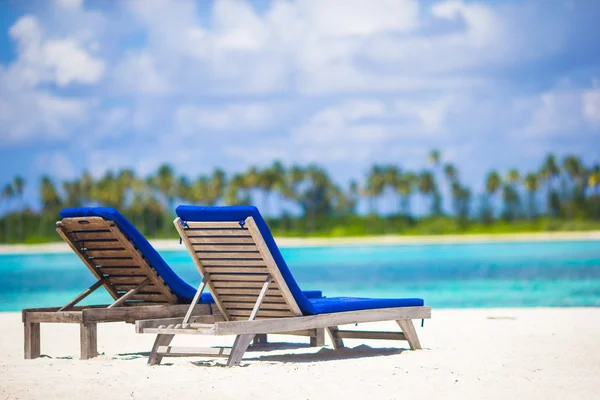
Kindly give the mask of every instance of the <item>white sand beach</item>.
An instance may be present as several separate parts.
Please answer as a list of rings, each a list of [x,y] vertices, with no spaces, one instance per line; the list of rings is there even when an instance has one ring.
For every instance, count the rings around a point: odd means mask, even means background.
[[[581,240],[600,240],[600,231],[582,231],[580,232],[551,232],[529,233],[494,234],[435,235],[424,235],[416,236],[394,235],[358,237],[324,238],[320,237],[304,238],[277,237],[276,241],[280,247],[308,247],[327,246],[386,245],[415,245],[438,244],[470,243],[505,242],[534,241],[558,241]],[[28,244],[0,245],[0,254],[49,253],[68,253],[72,251],[65,242],[53,242],[41,244]],[[184,250],[178,239],[152,239],[151,244],[158,250]]]
[[[432,319],[426,321],[424,328],[417,328],[424,350],[406,351],[407,342],[344,340],[350,348],[333,351],[328,340],[326,348],[290,347],[279,344],[269,345],[273,351],[253,351],[246,354],[241,367],[231,368],[220,367],[224,359],[213,361],[196,358],[164,358],[162,366],[146,366],[146,357],[153,341],[153,335],[137,335],[132,325],[122,323],[100,324],[98,330],[100,357],[85,361],[78,360],[78,325],[42,324],[42,359],[23,360],[23,332],[20,313],[0,313],[0,400],[58,398],[65,399],[186,398],[243,399],[247,398],[306,399],[324,398],[417,399],[513,399],[586,399],[599,398],[600,391],[600,308],[541,309],[434,309]],[[231,345],[233,337],[213,337],[187,336],[175,338],[174,345]],[[351,329],[397,329],[395,323],[377,323]],[[270,336],[270,341],[294,340],[306,344],[306,338],[286,336]]]

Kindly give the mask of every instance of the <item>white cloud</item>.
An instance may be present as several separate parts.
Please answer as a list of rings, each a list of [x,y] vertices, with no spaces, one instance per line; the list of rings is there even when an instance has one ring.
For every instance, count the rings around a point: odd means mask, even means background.
[[[58,152],[53,152],[51,153],[43,153],[37,156],[33,164],[34,169],[41,175],[48,175],[55,179],[71,179],[76,177],[77,173],[75,168],[70,160],[65,154]]]
[[[102,60],[89,54],[75,39],[44,39],[42,29],[37,19],[32,16],[23,16],[10,29],[10,35],[18,44],[18,58],[9,68],[13,70],[14,75],[21,78],[20,82],[32,86],[45,82],[54,82],[60,86],[64,86],[74,83],[90,84],[95,83],[102,77],[105,67]]]
[[[258,104],[249,103],[245,104],[233,104],[220,107],[210,106],[184,105],[175,112],[175,122],[179,130],[184,133],[195,133],[200,134],[209,131],[233,131],[238,132],[253,131],[267,128],[274,125],[278,117],[277,112],[278,106],[271,104]]]
[[[539,136],[560,135],[567,137],[584,134],[591,129],[597,128],[600,124],[600,89],[584,89],[562,88],[548,91],[534,98],[527,101],[522,105],[531,115],[523,130],[526,134]]]
[[[55,0],[57,5],[61,7],[68,8],[78,9],[82,7],[83,3],[83,0]]]
[[[589,123],[598,126],[600,125],[600,89],[592,89],[582,92],[583,114]]]

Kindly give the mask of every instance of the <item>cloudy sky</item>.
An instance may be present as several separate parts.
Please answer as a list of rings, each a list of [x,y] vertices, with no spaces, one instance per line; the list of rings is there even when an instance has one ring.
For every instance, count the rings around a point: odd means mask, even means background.
[[[280,159],[286,164],[316,162],[327,168],[339,183],[363,176],[371,163],[393,162],[404,168],[424,167],[429,149],[440,148],[445,159],[458,165],[462,179],[477,189],[487,169],[535,168],[547,152],[580,154],[587,162],[600,160],[600,2],[593,0],[504,1],[328,0],[240,2],[236,1],[150,0],[115,1],[73,0],[37,1],[0,0],[0,186],[19,173],[36,186],[40,176],[46,173],[60,179],[72,178],[87,168],[96,176],[111,168],[132,167],[141,175],[154,171],[161,163],[170,162],[178,172],[194,177],[218,166],[234,171]],[[27,195],[34,201],[34,186]]]

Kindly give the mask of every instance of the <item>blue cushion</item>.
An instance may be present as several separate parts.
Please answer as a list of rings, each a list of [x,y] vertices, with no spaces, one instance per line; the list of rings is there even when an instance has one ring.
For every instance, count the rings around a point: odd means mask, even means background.
[[[103,218],[114,221],[140,251],[159,275],[164,280],[166,284],[177,297],[179,302],[183,304],[189,304],[193,300],[196,290],[180,278],[168,265],[160,255],[139,231],[120,213],[116,209],[100,207],[86,207],[82,208],[70,208],[64,209],[60,212],[61,218],[86,217],[94,216]],[[207,304],[214,303],[211,293],[203,293],[199,302],[201,304]],[[323,292],[316,290],[303,292],[307,298],[321,298]]]
[[[336,297],[332,298],[309,299],[310,301],[319,314],[326,313],[332,313],[350,311],[355,311],[369,309],[422,306],[424,305],[423,299],[415,298],[391,299],[363,298],[351,297]]]
[[[304,315],[315,315],[321,313],[327,313],[393,307],[422,306],[424,303],[422,299],[376,299],[354,298],[324,298],[320,299],[308,298],[300,289],[292,275],[277,246],[266,223],[255,206],[246,206],[209,207],[191,206],[179,206],[176,210],[177,215],[184,221],[233,221],[240,222],[251,216],[254,220],[277,265],[284,279],[299,307]]]

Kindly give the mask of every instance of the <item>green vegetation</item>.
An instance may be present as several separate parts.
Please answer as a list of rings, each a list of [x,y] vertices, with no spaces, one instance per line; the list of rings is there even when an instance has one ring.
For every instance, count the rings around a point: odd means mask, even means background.
[[[175,237],[172,221],[175,205],[180,203],[209,205],[226,204],[253,204],[260,198],[264,214],[279,216],[267,219],[275,234],[281,236],[351,236],[393,234],[414,235],[460,233],[502,233],[600,229],[600,165],[586,167],[577,156],[567,156],[560,162],[551,154],[546,157],[539,170],[525,173],[512,169],[504,174],[494,170],[485,176],[485,191],[474,205],[472,191],[460,182],[458,169],[451,164],[443,162],[439,151],[432,151],[429,160],[431,166],[420,171],[405,171],[395,165],[373,165],[363,183],[352,181],[345,187],[335,184],[325,170],[315,165],[286,167],[277,161],[265,169],[253,167],[228,177],[222,169],[215,169],[211,175],[199,177],[193,181],[184,176],[177,177],[169,165],[162,165],[155,174],[144,178],[136,176],[132,170],[110,171],[98,180],[86,172],[76,180],[57,183],[47,176],[42,177],[39,187],[42,210],[31,210],[23,201],[24,180],[18,176],[5,185],[1,193],[5,208],[11,210],[0,217],[0,243],[33,243],[56,240],[54,225],[61,207],[100,206],[116,207],[148,237]],[[430,211],[429,215],[417,217],[412,214],[411,206],[415,201],[424,202]],[[366,215],[357,215],[356,206],[360,199],[368,200],[370,212]],[[393,211],[384,215],[378,212],[383,201],[393,201]],[[451,210],[444,210],[441,191],[449,193]]]

